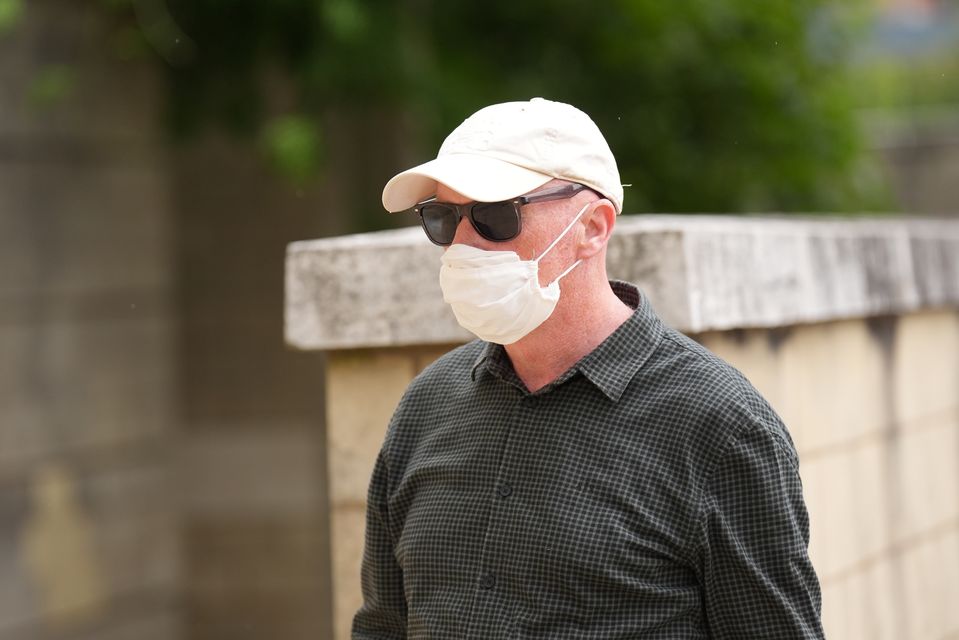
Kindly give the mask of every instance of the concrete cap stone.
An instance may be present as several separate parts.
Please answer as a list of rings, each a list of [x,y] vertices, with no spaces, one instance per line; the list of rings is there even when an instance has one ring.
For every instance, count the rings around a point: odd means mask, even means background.
[[[881,218],[806,218],[779,216],[634,215],[619,218],[607,252],[610,277],[637,283],[666,322],[685,332],[755,327],[771,327],[905,312],[922,308],[959,306],[959,221]],[[471,340],[473,336],[459,327],[444,300],[437,280],[442,249],[431,244],[419,228],[405,229],[294,243],[288,246],[286,270],[286,341],[294,348],[312,350],[455,343]]]

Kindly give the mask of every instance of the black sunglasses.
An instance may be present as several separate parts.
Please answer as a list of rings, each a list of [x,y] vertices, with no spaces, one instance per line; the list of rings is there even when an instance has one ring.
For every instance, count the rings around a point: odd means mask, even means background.
[[[504,242],[514,238],[521,232],[521,207],[527,204],[569,198],[581,191],[590,188],[582,184],[570,183],[508,200],[493,202],[477,202],[462,205],[440,202],[430,199],[414,206],[413,210],[420,216],[423,227],[429,239],[434,243],[441,246],[451,245],[460,221],[464,216],[468,218],[476,231],[485,239],[496,242]]]

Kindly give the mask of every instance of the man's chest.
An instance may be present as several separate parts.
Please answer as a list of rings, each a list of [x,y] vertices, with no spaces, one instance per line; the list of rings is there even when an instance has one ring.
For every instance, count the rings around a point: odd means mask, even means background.
[[[644,424],[642,413],[615,407],[577,407],[528,396],[494,415],[453,413],[413,447],[390,495],[389,514],[412,613],[420,606],[435,612],[439,589],[451,606],[471,610],[481,616],[484,605],[510,611],[514,620],[560,620],[602,610],[624,601],[650,602],[696,591],[689,543],[695,517],[695,484],[654,424]]]

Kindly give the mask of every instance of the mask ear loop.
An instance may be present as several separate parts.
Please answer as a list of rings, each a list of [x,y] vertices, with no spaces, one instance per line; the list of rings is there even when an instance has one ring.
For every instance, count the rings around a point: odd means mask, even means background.
[[[545,250],[533,262],[537,263],[568,233],[590,205],[591,202],[585,204],[580,211],[569,224]],[[575,262],[555,279],[552,284],[557,283],[583,261],[580,259]]]
[[[572,228],[582,215],[591,203],[587,203],[567,226],[541,254],[540,256],[533,260],[533,261],[538,263]]]
[[[555,279],[553,282],[556,283],[558,282],[569,273],[583,261],[580,259],[575,262]]]

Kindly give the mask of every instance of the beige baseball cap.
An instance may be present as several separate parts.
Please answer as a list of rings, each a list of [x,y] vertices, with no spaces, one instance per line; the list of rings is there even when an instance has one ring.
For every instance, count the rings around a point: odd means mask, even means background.
[[[435,159],[402,172],[387,182],[382,195],[383,206],[390,212],[403,211],[434,195],[438,181],[474,201],[488,202],[511,199],[555,179],[581,183],[600,193],[613,203],[617,213],[622,213],[623,191],[615,159],[602,133],[588,115],[571,105],[534,97],[531,101],[495,104],[481,109],[468,118],[446,138]]]

